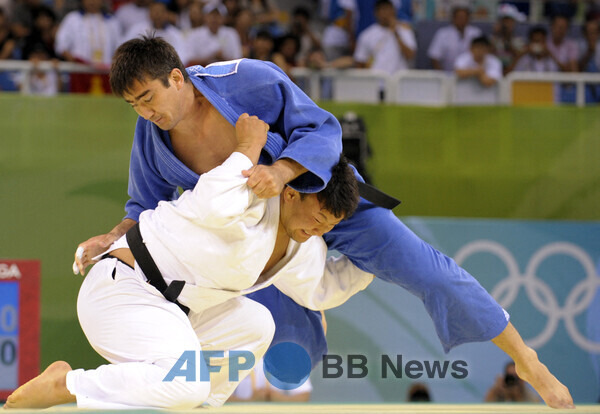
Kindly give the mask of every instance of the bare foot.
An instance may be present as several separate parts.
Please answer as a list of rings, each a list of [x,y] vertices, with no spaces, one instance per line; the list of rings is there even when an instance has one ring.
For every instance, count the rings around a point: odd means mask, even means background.
[[[76,401],[75,397],[70,393],[66,387],[66,374],[72,370],[69,364],[63,361],[56,361],[38,376],[20,387],[11,394],[8,398],[4,408],[44,408]]]
[[[552,375],[545,365],[539,361],[535,361],[531,367],[516,366],[517,373],[521,378],[530,383],[539,394],[548,406],[554,408],[575,408],[573,400],[567,387],[562,384],[554,375]]]

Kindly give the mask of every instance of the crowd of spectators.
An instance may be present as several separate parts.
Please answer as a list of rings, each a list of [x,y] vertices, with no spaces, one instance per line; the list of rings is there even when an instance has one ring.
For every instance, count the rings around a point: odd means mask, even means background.
[[[529,71],[598,72],[600,67],[599,18],[600,2],[591,0],[580,2],[569,0],[543,2],[546,20],[538,24],[528,23],[529,2],[485,2],[494,6],[494,25],[473,25],[473,17],[488,14],[476,1],[441,0],[437,2],[449,20],[445,25],[438,25],[426,43],[415,30],[414,6],[423,2],[403,0],[306,0],[293,10],[285,11],[280,8],[284,3],[266,0],[0,0],[0,59],[25,59],[34,62],[53,59],[83,63],[101,69],[107,69],[118,44],[142,34],[154,33],[172,43],[186,64],[203,64],[246,57],[272,61],[289,74],[293,67],[328,68],[368,68],[390,73],[406,69],[433,69],[456,73],[459,78],[476,78],[485,86],[490,86],[511,71]],[[70,90],[85,91],[95,88],[108,89],[107,82],[86,75],[69,79]],[[584,9],[581,35],[569,37],[571,20],[583,3]],[[418,51],[426,53],[426,63],[416,61]],[[38,85],[44,78],[44,71],[35,72]],[[52,78],[49,82],[58,84],[59,79]],[[515,29],[520,25],[520,36]]]

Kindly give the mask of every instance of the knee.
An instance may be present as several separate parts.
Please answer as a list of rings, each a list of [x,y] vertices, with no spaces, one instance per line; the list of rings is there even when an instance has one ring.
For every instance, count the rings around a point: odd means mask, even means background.
[[[267,348],[270,344],[274,336],[275,330],[275,323],[270,311],[264,306],[257,302],[251,301],[246,305],[251,307],[250,314],[254,316],[247,323],[245,328],[248,334],[252,336],[252,340],[261,347]]]

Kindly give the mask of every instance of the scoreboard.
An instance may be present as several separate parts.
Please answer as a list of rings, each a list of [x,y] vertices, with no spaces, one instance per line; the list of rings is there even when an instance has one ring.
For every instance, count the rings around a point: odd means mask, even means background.
[[[4,400],[19,386],[39,374],[39,362],[40,358],[39,345],[40,319],[39,315],[40,303],[40,262],[31,260],[6,260],[0,259],[0,400]]]

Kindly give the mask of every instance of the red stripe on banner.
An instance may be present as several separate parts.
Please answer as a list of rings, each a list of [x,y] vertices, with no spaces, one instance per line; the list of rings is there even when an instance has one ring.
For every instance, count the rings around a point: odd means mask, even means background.
[[[40,371],[40,272],[41,266],[39,260],[0,260],[0,264],[4,264],[12,269],[15,264],[19,275],[0,278],[0,283],[6,281],[17,281],[19,294],[18,316],[19,324],[19,343],[17,351],[18,365],[18,384],[21,385],[38,375]],[[0,390],[0,399],[6,399],[13,390]]]

